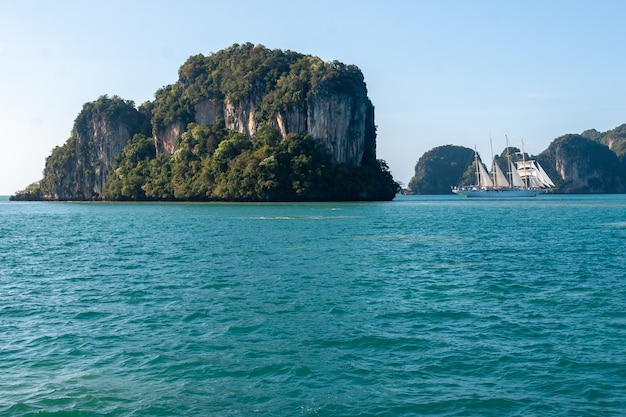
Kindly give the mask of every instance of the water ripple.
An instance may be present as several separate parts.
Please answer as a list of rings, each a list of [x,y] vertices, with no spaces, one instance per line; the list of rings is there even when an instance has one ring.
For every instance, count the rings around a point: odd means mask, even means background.
[[[355,204],[70,204],[0,203],[0,375],[0,414],[8,416],[193,416],[294,415],[317,416],[516,416],[539,415],[620,416],[626,408],[626,261],[622,255],[625,197],[553,196],[518,202],[477,202],[447,198],[402,199],[389,203]]]

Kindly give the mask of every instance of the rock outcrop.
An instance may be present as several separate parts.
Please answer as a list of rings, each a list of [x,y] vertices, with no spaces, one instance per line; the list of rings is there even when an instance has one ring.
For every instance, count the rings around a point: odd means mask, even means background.
[[[46,161],[43,180],[16,194],[15,199],[77,200],[102,200],[106,180],[117,156],[138,132],[153,141],[156,154],[174,154],[181,138],[191,124],[204,126],[220,124],[227,129],[254,138],[263,126],[268,125],[277,130],[282,145],[291,135],[307,136],[313,139],[317,147],[329,153],[331,163],[378,171],[393,188],[397,185],[386,170],[376,159],[376,131],[374,123],[374,108],[368,97],[363,75],[357,67],[336,62],[327,63],[318,58],[289,51],[273,50],[249,43],[232,47],[209,56],[197,55],[189,58],[179,71],[179,81],[156,91],[154,102],[149,102],[136,109],[133,102],[105,96],[94,102],[86,104],[74,123],[70,139],[62,146],[55,148]],[[370,190],[362,194],[371,198],[378,193]],[[370,184],[360,184],[365,191]]]
[[[136,110],[132,101],[125,101],[117,97],[110,98],[103,96],[97,101],[85,104],[81,112],[75,121],[70,139],[61,147],[57,147],[47,159],[42,182],[42,198],[48,200],[99,200],[109,171],[117,155],[134,135],[147,129],[147,118]]]
[[[418,161],[415,167],[415,174],[410,181],[408,187],[411,194],[451,194],[451,186],[456,185],[474,160],[474,150],[465,147],[450,145],[446,145],[434,148],[424,154]]]
[[[537,156],[537,158],[552,178],[556,178],[556,182],[558,187],[557,191],[561,193],[621,193],[626,192],[626,185],[625,176],[618,157],[609,147],[577,134],[568,134],[554,140],[546,150]]]

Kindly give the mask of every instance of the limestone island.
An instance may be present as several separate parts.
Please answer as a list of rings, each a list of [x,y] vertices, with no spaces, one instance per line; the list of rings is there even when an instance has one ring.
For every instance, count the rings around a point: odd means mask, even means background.
[[[69,139],[47,157],[42,179],[11,196],[12,200],[86,201],[91,200],[134,201],[383,201],[393,199],[399,189],[385,162],[376,158],[376,127],[374,123],[374,107],[368,96],[363,74],[358,67],[337,62],[324,62],[320,58],[291,51],[271,50],[263,46],[248,43],[241,45],[237,44],[213,54],[192,56],[179,68],[179,81],[156,91],[154,100],[136,107],[133,101],[105,95],[85,105],[75,120]]]

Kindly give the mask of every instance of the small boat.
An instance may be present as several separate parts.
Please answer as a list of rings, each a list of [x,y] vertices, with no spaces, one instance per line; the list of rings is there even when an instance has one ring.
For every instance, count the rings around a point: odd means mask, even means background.
[[[494,198],[517,197],[534,197],[541,193],[545,190],[556,186],[536,160],[525,160],[525,152],[521,151],[522,161],[513,162],[509,153],[508,140],[507,138],[507,160],[508,170],[506,176],[492,156],[492,170],[489,175],[484,165],[480,160],[476,149],[474,152],[476,179],[476,184],[474,185],[460,187],[456,186],[452,187],[452,192],[458,195],[469,197],[489,197]]]

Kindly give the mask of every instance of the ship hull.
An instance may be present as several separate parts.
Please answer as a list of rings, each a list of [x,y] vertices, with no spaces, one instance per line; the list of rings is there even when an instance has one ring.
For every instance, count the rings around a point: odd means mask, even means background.
[[[524,197],[534,197],[541,193],[541,190],[533,189],[459,189],[453,189],[452,192],[458,195],[475,198],[501,198]]]

